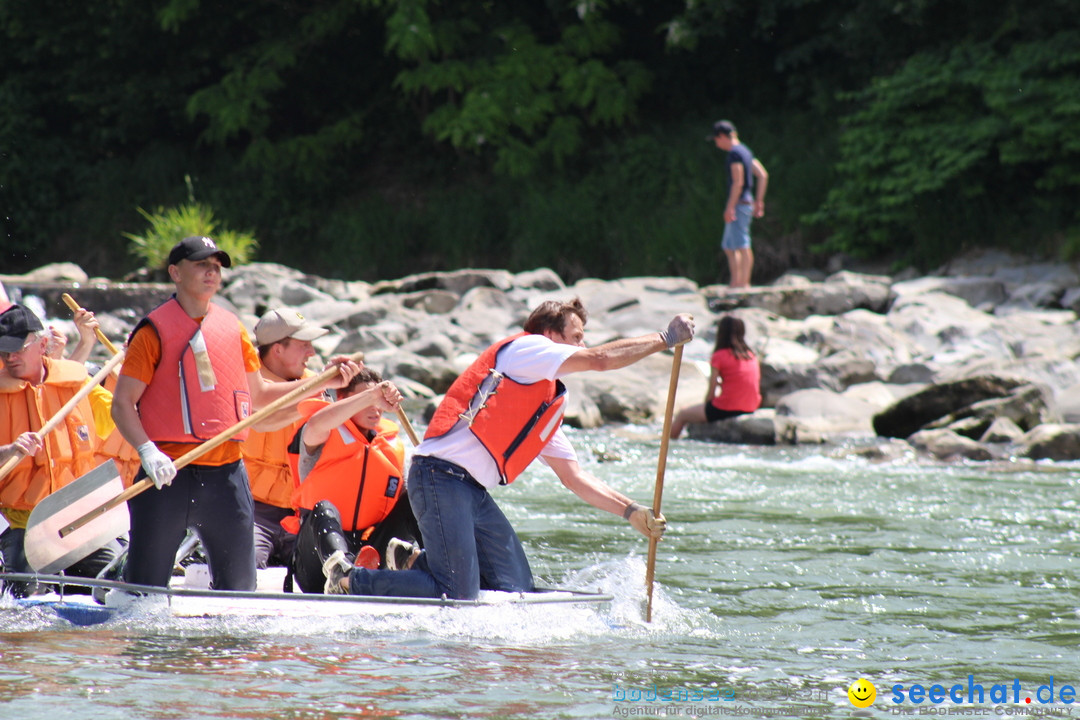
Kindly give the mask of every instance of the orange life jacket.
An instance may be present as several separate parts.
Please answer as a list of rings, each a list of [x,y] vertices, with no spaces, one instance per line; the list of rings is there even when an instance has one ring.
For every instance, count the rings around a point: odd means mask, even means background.
[[[460,422],[464,422],[489,453],[497,466],[501,484],[509,484],[536,458],[562,423],[566,394],[565,386],[559,380],[543,380],[528,384],[520,383],[495,371],[498,353],[509,343],[528,333],[519,333],[488,347],[450,387],[435,413],[425,433],[425,439],[438,437],[447,433]]]
[[[295,507],[310,510],[321,500],[330,500],[340,511],[343,531],[363,530],[381,522],[394,507],[404,487],[404,446],[398,435],[398,424],[384,418],[380,421],[374,438],[369,441],[364,432],[350,419],[330,432],[316,464],[295,490],[292,500]],[[316,412],[330,404],[324,400],[308,399],[298,406],[305,423]],[[289,449],[289,458],[295,478],[299,478],[299,446],[301,434],[298,430]]]
[[[283,508],[292,508],[292,497],[295,486],[287,454],[287,449],[290,442],[305,420],[300,419],[293,423],[275,431],[263,432],[251,430],[241,447],[253,497],[256,501]],[[269,381],[280,382],[285,381],[264,367],[260,371]],[[311,377],[315,374],[305,370],[301,381]]]
[[[97,450],[95,462],[97,466],[110,459],[114,461],[119,471],[124,487],[130,487],[141,465],[140,459],[136,450],[123,437],[118,428],[114,428],[108,437],[102,440]],[[115,375],[109,374],[101,385],[111,392],[115,388]]]
[[[89,398],[84,398],[44,440],[42,449],[32,457],[24,457],[0,483],[0,508],[30,511],[45,497],[95,468],[95,452],[100,442],[94,430],[93,411]],[[0,441],[10,442],[22,433],[39,431],[80,389],[88,379],[88,373],[82,363],[43,357],[47,377],[41,385],[36,386],[9,376],[7,369],[0,371]]]
[[[142,322],[151,323],[161,342],[162,357],[149,384],[141,397],[138,406],[142,424],[149,438],[156,442],[201,443],[214,437],[251,414],[251,402],[242,349],[239,319],[230,312],[212,303],[200,324],[185,312],[174,296],[156,308]],[[246,436],[246,430],[230,439],[241,442]],[[209,360],[209,367],[196,359]]]

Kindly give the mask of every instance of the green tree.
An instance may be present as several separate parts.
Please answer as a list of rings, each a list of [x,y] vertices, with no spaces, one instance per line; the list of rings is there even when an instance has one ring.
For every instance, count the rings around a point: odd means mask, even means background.
[[[851,98],[858,108],[844,119],[838,185],[832,189],[823,208],[808,219],[829,224],[835,231],[827,246],[869,256],[901,245],[910,248],[913,255],[934,262],[974,242],[1002,241],[1024,250],[1061,227],[1075,227],[1080,219],[1074,201],[1080,185],[1080,146],[1075,133],[1080,124],[1080,31],[1069,28],[1044,39],[1016,43],[966,42],[950,49],[922,52],[909,59],[896,73],[880,78]]]

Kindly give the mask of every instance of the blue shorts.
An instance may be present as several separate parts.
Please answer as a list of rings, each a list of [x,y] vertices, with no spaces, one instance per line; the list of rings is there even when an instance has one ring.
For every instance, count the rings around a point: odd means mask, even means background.
[[[721,246],[723,250],[730,251],[750,248],[751,243],[750,228],[753,212],[753,204],[738,203],[736,207],[736,219],[732,222],[726,223]]]

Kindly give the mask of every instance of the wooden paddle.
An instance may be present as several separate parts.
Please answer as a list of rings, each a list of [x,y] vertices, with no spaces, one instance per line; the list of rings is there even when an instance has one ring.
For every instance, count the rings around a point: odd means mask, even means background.
[[[664,419],[652,510],[658,515],[661,513],[661,504],[666,463],[676,393],[681,367],[683,348],[681,344],[675,347]],[[647,597],[646,622],[651,622],[652,617],[653,588],[658,539],[650,537],[646,575]]]
[[[235,435],[262,420],[303,396],[316,387],[326,382],[339,372],[335,364],[325,370],[317,376],[310,379],[276,400],[175,460],[174,465],[179,469],[189,464],[202,455],[230,440]],[[153,486],[153,480],[144,478],[110,500],[91,510],[59,530],[59,537],[63,538],[88,524],[96,518]],[[358,352],[348,357],[355,362],[362,362],[363,353]],[[71,484],[79,483],[82,477]]]
[[[408,418],[403,409],[399,406],[397,410],[397,416],[401,425],[405,430],[411,441],[413,446],[415,447],[419,445],[419,440]]]
[[[112,358],[59,409],[37,432],[43,439],[64,421],[66,417],[123,359],[123,351]],[[0,479],[4,478],[26,455],[20,451],[10,458],[0,469]]]

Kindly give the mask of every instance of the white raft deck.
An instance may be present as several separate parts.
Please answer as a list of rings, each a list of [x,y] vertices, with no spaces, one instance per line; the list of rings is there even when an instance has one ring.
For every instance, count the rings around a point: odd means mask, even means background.
[[[85,626],[103,623],[125,614],[141,611],[162,611],[177,618],[250,617],[274,617],[313,618],[339,616],[432,613],[447,608],[463,608],[511,605],[565,604],[569,605],[610,604],[613,596],[602,593],[562,589],[541,589],[527,593],[483,591],[477,600],[331,595],[281,592],[286,568],[269,568],[258,571],[258,588],[252,592],[208,590],[205,565],[188,566],[185,576],[176,576],[168,589],[107,580],[53,575],[0,573],[0,580],[34,582],[52,587],[50,592],[16,600],[17,604],[24,607],[47,607],[72,624]],[[103,605],[87,594],[71,594],[73,588],[98,588],[106,591]]]

